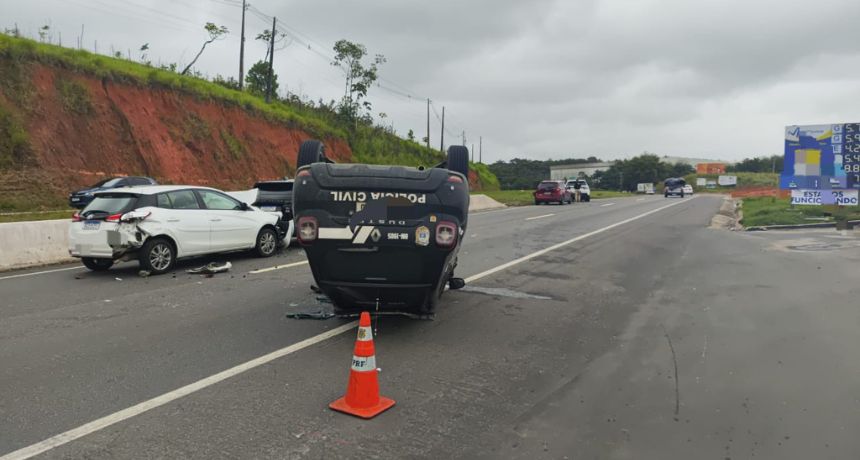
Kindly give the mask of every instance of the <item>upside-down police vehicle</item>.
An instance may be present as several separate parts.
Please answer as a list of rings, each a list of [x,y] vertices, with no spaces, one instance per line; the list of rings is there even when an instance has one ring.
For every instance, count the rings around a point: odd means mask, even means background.
[[[431,168],[358,164],[337,164],[326,158],[323,143],[310,139],[300,146],[293,196],[294,213],[299,242],[304,246],[317,287],[332,301],[336,314],[345,316],[356,314],[363,310],[431,317],[446,286],[455,289],[463,287],[465,281],[454,276],[459,248],[467,225],[469,201],[468,150],[462,146],[451,146],[447,153],[447,160]]]

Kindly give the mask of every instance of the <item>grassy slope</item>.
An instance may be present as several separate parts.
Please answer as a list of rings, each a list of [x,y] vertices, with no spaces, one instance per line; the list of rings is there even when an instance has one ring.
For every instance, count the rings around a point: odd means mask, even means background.
[[[757,197],[753,198],[744,198],[742,202],[743,218],[741,223],[746,227],[768,225],[799,224],[832,221],[836,218],[842,218],[852,220],[860,219],[860,210],[856,207],[843,207],[838,209],[833,206],[803,206],[799,205],[791,206],[788,198],[783,199],[771,197]]]
[[[356,161],[364,163],[418,165],[430,166],[442,160],[443,156],[440,152],[415,142],[403,139],[379,127],[345,123],[332,112],[297,104],[278,102],[267,104],[260,98],[251,94],[226,88],[203,79],[187,76],[126,60],[94,54],[87,51],[64,48],[0,34],[0,57],[20,62],[33,61],[116,82],[146,87],[170,89],[201,98],[239,107],[271,121],[282,123],[288,127],[301,129],[319,138],[334,137],[346,139],[349,143]],[[486,167],[477,166],[479,178],[491,189],[498,187],[498,182]]]

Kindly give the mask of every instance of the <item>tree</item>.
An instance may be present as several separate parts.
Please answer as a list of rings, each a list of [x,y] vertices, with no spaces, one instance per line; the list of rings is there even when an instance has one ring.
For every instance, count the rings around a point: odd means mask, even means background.
[[[245,76],[245,83],[247,91],[259,96],[264,95],[266,91],[268,78],[269,67],[267,62],[262,60],[253,64]],[[272,78],[272,93],[277,94],[278,86],[277,76],[273,71]]]
[[[340,112],[350,119],[355,119],[361,107],[369,112],[372,106],[369,101],[362,101],[367,95],[369,88],[377,79],[378,67],[387,61],[382,54],[376,54],[371,63],[366,66],[362,61],[367,54],[366,46],[341,39],[335,43],[333,48],[336,54],[332,65],[339,67],[344,71],[345,79],[345,92],[340,107]]]
[[[194,58],[184,69],[181,73],[181,75],[186,75],[187,73],[200,57],[207,46],[215,41],[223,38],[228,33],[228,29],[224,26],[220,26],[208,21],[204,27],[209,37],[209,39],[205,41],[200,50]]]
[[[262,33],[258,34],[254,39],[264,42],[266,46],[266,53],[264,61],[268,61],[269,57],[270,47],[270,42],[272,37],[272,33],[269,29],[265,29]],[[276,33],[275,38],[275,44],[280,43],[287,35],[284,33]]]

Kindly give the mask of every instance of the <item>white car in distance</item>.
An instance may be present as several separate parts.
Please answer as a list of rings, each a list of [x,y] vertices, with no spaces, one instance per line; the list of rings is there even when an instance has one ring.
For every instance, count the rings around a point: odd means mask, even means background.
[[[97,271],[107,270],[117,261],[138,259],[142,269],[154,274],[164,273],[172,269],[177,259],[192,256],[243,250],[254,250],[259,257],[268,257],[274,254],[280,243],[276,226],[279,218],[277,213],[264,212],[215,189],[191,186],[145,186],[98,192],[88,206],[74,216],[69,232],[69,254],[80,259],[87,268]],[[285,240],[288,245],[293,228],[291,223]]]

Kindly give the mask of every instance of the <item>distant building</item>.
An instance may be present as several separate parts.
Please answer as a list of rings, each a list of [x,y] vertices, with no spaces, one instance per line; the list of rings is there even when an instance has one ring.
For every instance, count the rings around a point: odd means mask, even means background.
[[[571,179],[583,176],[591,176],[598,171],[605,171],[615,163],[609,162],[601,162],[599,163],[587,163],[560,165],[555,165],[550,167],[550,179],[556,180]]]
[[[726,163],[699,163],[695,165],[697,174],[726,174]]]

